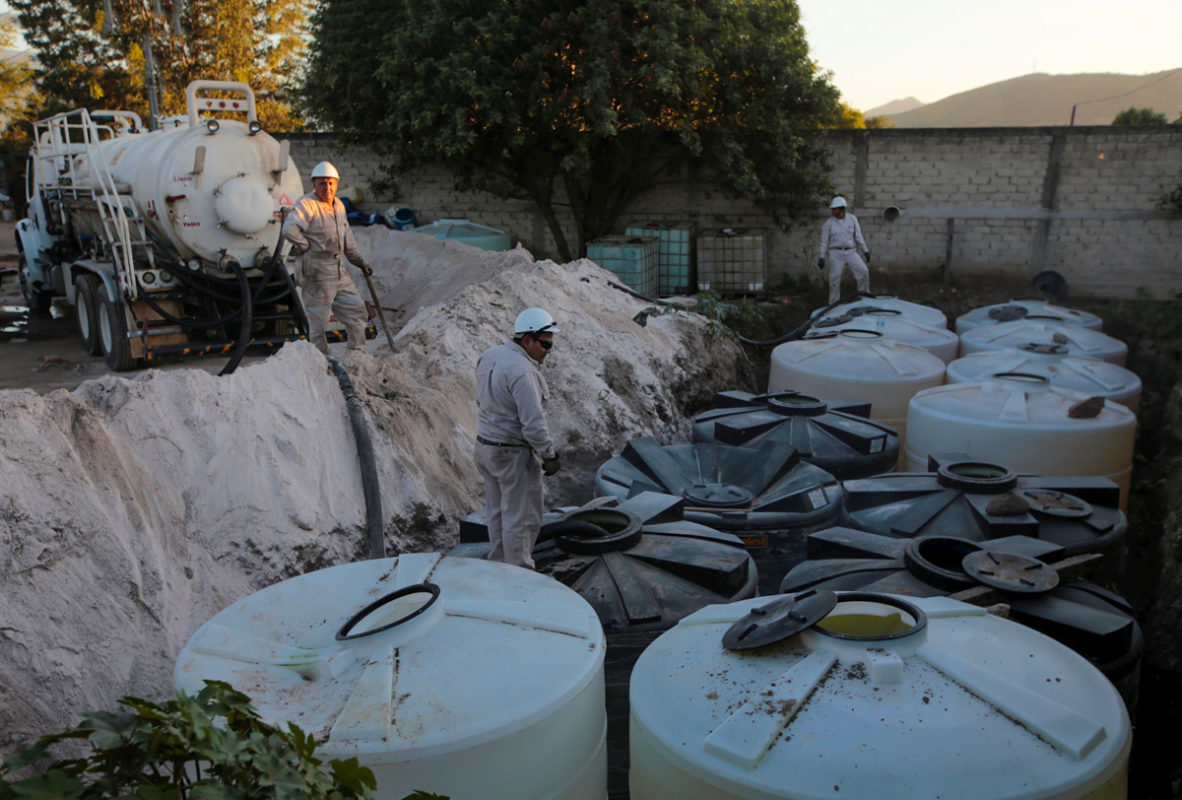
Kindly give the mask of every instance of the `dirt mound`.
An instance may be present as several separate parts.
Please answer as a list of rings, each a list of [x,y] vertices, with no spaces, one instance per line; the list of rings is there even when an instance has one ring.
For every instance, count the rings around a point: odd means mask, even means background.
[[[270,358],[221,379],[199,369],[150,370],[130,380],[111,376],[41,396],[29,390],[0,392],[0,662],[0,751],[74,721],[81,710],[111,707],[123,693],[160,698],[170,693],[173,658],[196,627],[235,599],[286,577],[365,556],[365,511],[358,460],[343,398],[322,357],[307,343],[294,343]],[[343,358],[367,409],[376,445],[388,553],[450,549],[457,541],[457,520],[482,504],[481,486],[470,456],[475,435],[474,366],[480,351],[502,342],[520,308],[536,304],[552,311],[561,330],[544,370],[553,393],[548,414],[565,469],[546,483],[549,504],[577,502],[591,495],[593,469],[637,436],[679,441],[689,435],[688,405],[720,389],[751,388],[750,366],[739,348],[702,317],[680,311],[664,313],[610,286],[615,277],[586,260],[563,265],[535,261],[523,250],[495,254],[414,234],[377,230],[357,238],[375,265],[383,304],[401,308],[406,320],[393,355],[384,342]]]

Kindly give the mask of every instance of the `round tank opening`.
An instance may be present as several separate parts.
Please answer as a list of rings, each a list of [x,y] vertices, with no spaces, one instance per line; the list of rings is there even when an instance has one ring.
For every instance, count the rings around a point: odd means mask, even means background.
[[[918,607],[893,597],[869,593],[846,592],[839,595],[837,604],[832,611],[814,626],[822,633],[841,639],[861,641],[886,641],[902,638],[918,632],[926,627],[926,616]]]
[[[863,340],[875,340],[883,338],[883,334],[876,331],[858,330],[842,330],[837,335],[850,339]]]
[[[937,469],[937,481],[944,486],[971,492],[999,492],[1013,488],[1017,480],[1017,474],[1002,465],[990,462],[968,461],[960,461],[941,465]]]
[[[880,317],[902,317],[902,312],[895,309],[873,308],[865,311],[863,315],[865,316]]]
[[[695,485],[684,490],[683,497],[693,505],[701,507],[720,508],[735,508],[749,506],[754,498],[752,492],[740,486],[718,483],[704,483]]]
[[[1031,388],[1042,386],[1049,386],[1050,382],[1048,378],[1041,376],[1027,373],[1013,372],[994,373],[993,378],[997,380],[1010,382],[1027,384]]]
[[[1062,322],[1062,317],[1051,314],[1027,314],[1026,319],[1034,321],[1055,322]]]
[[[943,589],[955,591],[971,586],[974,582],[963,569],[962,562],[966,556],[981,549],[980,545],[970,540],[943,536],[930,536],[914,539],[907,543],[904,552],[904,562],[910,572],[925,582]]]
[[[389,594],[368,605],[347,621],[335,635],[338,641],[359,639],[385,631],[407,622],[421,614],[437,601],[441,590],[436,584],[422,583],[406,587]]]
[[[641,521],[635,516],[626,512],[613,509],[584,509],[570,514],[557,522],[543,526],[543,533],[551,532],[559,547],[569,553],[593,555],[630,548],[640,539],[643,533]]]
[[[767,400],[769,410],[786,415],[805,414],[820,414],[827,410],[827,404],[818,398],[793,392],[785,392],[769,395]]]

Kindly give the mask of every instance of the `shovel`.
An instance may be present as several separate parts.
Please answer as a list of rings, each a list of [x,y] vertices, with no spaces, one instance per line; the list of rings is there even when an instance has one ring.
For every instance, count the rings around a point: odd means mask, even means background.
[[[367,285],[384,332],[392,352],[397,352],[394,343],[393,337],[384,315],[383,310],[370,275],[364,271],[361,271]]]

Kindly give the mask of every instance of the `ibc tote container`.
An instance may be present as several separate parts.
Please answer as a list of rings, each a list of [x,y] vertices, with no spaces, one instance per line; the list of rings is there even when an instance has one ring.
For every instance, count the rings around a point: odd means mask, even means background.
[[[615,273],[621,281],[634,291],[647,297],[655,297],[658,287],[658,242],[654,237],[607,236],[587,243],[587,257],[603,268]]]
[[[625,235],[629,237],[656,237],[658,244],[658,291],[661,296],[693,293],[695,284],[693,272],[694,258],[693,248],[694,240],[693,224],[685,223],[667,223],[650,222],[632,224],[625,229]]]
[[[697,282],[699,291],[710,291],[723,294],[743,294],[762,290],[766,279],[766,253],[764,232],[760,231],[736,231],[725,228],[720,234],[698,236],[697,241]]]

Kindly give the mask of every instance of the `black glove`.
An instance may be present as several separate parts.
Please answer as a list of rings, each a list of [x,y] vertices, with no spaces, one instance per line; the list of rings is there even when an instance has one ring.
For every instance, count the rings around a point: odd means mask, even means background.
[[[825,267],[825,263],[826,263],[824,258],[819,258],[817,262],[817,268],[823,270]]]
[[[542,460],[542,467],[543,471],[546,476],[551,476],[558,472],[560,468],[560,462],[558,454],[556,452],[553,457]]]
[[[360,271],[367,276],[372,276],[373,272],[372,266],[367,263],[359,266]]]
[[[869,251],[866,251],[864,259],[865,263],[869,264],[871,260],[871,255]]]

